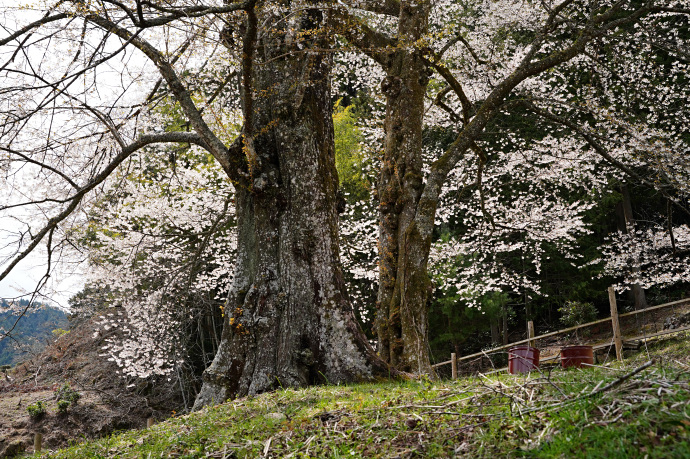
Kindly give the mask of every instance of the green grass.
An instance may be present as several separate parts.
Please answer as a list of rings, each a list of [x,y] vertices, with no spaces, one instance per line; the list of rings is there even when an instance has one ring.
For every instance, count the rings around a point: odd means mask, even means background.
[[[293,457],[298,458],[429,457],[640,458],[690,457],[690,385],[688,380],[690,340],[675,339],[659,343],[620,364],[584,370],[554,370],[549,373],[525,376],[495,375],[466,378],[455,381],[415,381],[289,389],[226,403],[199,413],[173,418],[145,430],[126,432],[96,441],[86,442],[58,452],[44,453],[43,458],[157,458],[162,457],[215,458]],[[594,395],[589,394],[630,373],[650,358],[658,359],[652,366],[622,381],[614,387]]]

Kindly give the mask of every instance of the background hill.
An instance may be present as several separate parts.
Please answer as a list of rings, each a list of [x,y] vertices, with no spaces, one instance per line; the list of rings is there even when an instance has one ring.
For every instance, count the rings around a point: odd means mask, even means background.
[[[33,308],[21,318],[19,312],[9,311],[10,305],[4,299],[0,299],[0,337],[4,335],[5,330],[11,330],[18,318],[19,320],[11,333],[10,337],[0,339],[0,365],[15,365],[31,354],[40,352],[46,345],[47,341],[52,335],[53,330],[60,329],[69,329],[68,316],[63,310],[42,304],[39,308]],[[27,299],[16,302],[22,307],[26,307],[28,303]]]

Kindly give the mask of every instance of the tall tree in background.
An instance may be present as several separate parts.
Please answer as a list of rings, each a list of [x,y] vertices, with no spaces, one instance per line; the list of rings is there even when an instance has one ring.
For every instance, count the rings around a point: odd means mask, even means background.
[[[432,287],[427,272],[430,230],[418,227],[419,223],[415,218],[424,183],[422,158],[425,97],[430,76],[427,58],[429,35],[428,20],[433,1],[389,1],[367,9],[394,19],[396,23],[390,36],[375,31],[371,26],[347,17],[340,23],[340,31],[381,66],[386,75],[381,84],[381,90],[386,99],[384,151],[377,186],[379,206],[379,266],[376,325],[379,355],[395,367],[420,374],[432,374],[428,350],[428,298]]]

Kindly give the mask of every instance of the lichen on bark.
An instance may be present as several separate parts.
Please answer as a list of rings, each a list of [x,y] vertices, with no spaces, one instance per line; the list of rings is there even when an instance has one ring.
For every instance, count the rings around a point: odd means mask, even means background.
[[[251,123],[244,131],[250,133],[254,156],[247,182],[237,184],[238,256],[234,285],[226,306],[227,315],[221,345],[214,362],[204,373],[204,384],[195,404],[195,409],[233,397],[258,393],[281,387],[301,386],[323,382],[335,383],[367,380],[378,374],[388,374],[388,367],[374,354],[357,322],[346,292],[339,260],[337,199],[338,179],[336,170],[329,80],[331,60],[329,54],[314,50],[329,47],[329,38],[322,28],[325,22],[324,12],[316,9],[299,9],[281,13],[264,10],[258,22],[274,24],[259,34],[251,77],[253,93]]]

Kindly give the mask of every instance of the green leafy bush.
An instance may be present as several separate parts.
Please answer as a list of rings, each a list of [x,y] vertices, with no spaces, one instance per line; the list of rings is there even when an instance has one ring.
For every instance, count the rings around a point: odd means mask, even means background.
[[[52,334],[55,338],[59,338],[69,333],[71,331],[60,328],[58,328],[51,331]]]
[[[63,415],[66,414],[68,409],[71,404],[69,401],[65,400],[59,400],[57,403],[58,412]]]
[[[560,320],[567,327],[579,325],[596,320],[597,315],[597,311],[592,303],[573,301],[567,301],[565,305],[558,309],[562,316]]]
[[[27,410],[29,415],[31,419],[35,420],[39,420],[45,416],[46,412],[46,407],[45,402],[39,401],[35,403],[28,405]]]
[[[65,401],[69,404],[73,404],[76,405],[78,401],[81,397],[81,394],[70,387],[69,383],[66,383],[56,391],[56,399],[58,402],[58,406],[60,401]]]

